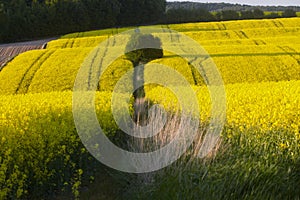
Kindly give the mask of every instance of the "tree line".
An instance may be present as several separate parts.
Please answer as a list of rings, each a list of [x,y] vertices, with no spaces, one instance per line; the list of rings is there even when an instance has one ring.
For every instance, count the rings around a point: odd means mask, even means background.
[[[287,9],[291,9],[297,12],[300,12],[300,6],[254,6],[242,4],[232,3],[204,3],[184,1],[178,2],[168,2],[166,8],[167,10],[171,9],[175,9],[182,8],[190,10],[194,9],[198,9],[200,8],[205,9],[211,12],[221,11],[224,10],[245,11],[249,11],[257,9],[267,12],[274,12],[283,11]]]
[[[91,30],[112,27],[154,23],[161,19],[165,12],[166,4],[166,0],[0,0],[0,42],[6,42],[53,36],[59,35],[72,32]]]
[[[251,11],[245,11],[239,12],[231,10],[226,10],[214,13],[202,8],[189,9],[179,8],[173,8],[166,10],[166,0],[0,0],[0,43],[25,40],[62,35],[67,33],[114,27],[129,26],[162,23],[173,23],[192,22],[247,19],[272,18],[281,17],[278,13],[272,13],[266,14],[262,11],[258,9]],[[296,12],[288,8],[282,15],[284,17],[291,17],[296,16]]]
[[[164,22],[167,23],[176,23],[193,22],[197,22],[220,21],[232,20],[249,19],[259,19],[268,18],[291,17],[295,17],[297,16],[295,11],[291,9],[286,9],[281,15],[277,12],[265,12],[259,9],[256,9],[247,11],[243,11],[225,10],[217,12],[210,12],[207,10],[203,8],[186,9],[184,8],[171,8],[173,9],[168,9],[165,15],[165,19]]]

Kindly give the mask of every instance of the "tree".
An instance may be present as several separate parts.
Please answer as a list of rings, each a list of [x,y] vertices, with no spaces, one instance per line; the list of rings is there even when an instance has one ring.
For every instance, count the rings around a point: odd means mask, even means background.
[[[0,41],[4,40],[6,33],[7,35],[7,29],[8,31],[7,27],[8,23],[6,14],[4,8],[5,10],[4,4],[0,2],[0,25],[1,29],[0,36]]]
[[[223,20],[222,19],[222,13],[221,12],[217,12],[216,14],[215,12],[215,17],[217,21]]]
[[[126,51],[125,55],[127,59],[133,63],[134,67],[134,71],[133,82],[134,88],[137,88],[138,85],[143,85],[144,83],[144,72],[141,67],[137,67],[137,66],[146,64],[152,60],[157,59],[163,57],[163,51],[161,48],[161,42],[159,38],[157,38],[150,34],[141,34],[138,29],[137,29],[135,34],[132,35],[129,42],[127,43],[126,47]],[[139,87],[133,94],[136,102],[138,98],[144,98],[145,94],[144,87]],[[146,47],[152,47],[150,48],[144,48]]]
[[[115,25],[117,20],[117,18],[120,12],[120,3],[116,0],[109,0],[111,1],[103,0],[82,0],[82,2],[86,9],[86,15],[88,16],[89,20],[90,27],[93,29],[111,27]]]
[[[119,13],[119,4],[118,0],[37,0],[0,0],[0,23],[1,27],[0,38],[0,42],[4,42],[15,41],[33,38],[57,35],[63,34],[71,32],[82,31],[99,28],[114,27],[116,24]]]
[[[254,17],[254,15],[252,11],[242,11],[241,14],[241,19],[253,19]]]
[[[130,51],[130,52],[125,53],[126,58],[132,62],[134,66],[135,66],[149,62],[152,60],[160,58],[163,56],[163,51],[161,48],[161,42],[159,38],[155,37],[151,34],[143,34],[139,33],[137,28],[137,32],[133,35],[131,36],[130,40],[126,46],[126,51]],[[148,47],[150,46],[154,48],[143,48],[149,46]],[[132,51],[129,50],[135,49],[137,49]]]
[[[57,35],[73,32],[112,27],[119,25],[133,25],[155,23],[159,21],[164,15],[166,4],[166,0],[0,0],[0,23],[1,27],[0,36],[0,42],[16,41],[33,38]]]
[[[152,23],[158,22],[164,15],[166,7],[166,0],[119,0],[120,4],[120,14],[118,18],[119,25],[136,25]]]
[[[190,9],[192,10],[181,8],[178,8],[174,9],[169,9],[166,13],[165,19],[166,23],[175,23],[192,22],[207,21],[211,21],[215,20],[215,18],[210,12],[205,9],[200,8],[196,9]]]
[[[282,16],[285,17],[296,17],[297,16],[295,11],[292,9],[287,9],[283,12]]]
[[[239,19],[239,13],[235,11],[231,10],[225,10],[221,12],[222,20],[235,20]]]
[[[13,0],[6,4],[5,10],[7,19],[7,30],[8,30],[6,38],[8,41],[12,41],[15,39],[21,39],[25,37],[28,37],[30,30],[27,28],[30,27],[29,21],[30,23],[30,8],[25,4],[27,3],[23,0]]]
[[[266,18],[275,19],[273,18],[278,18],[281,16],[276,12],[272,12],[270,13],[265,15]]]
[[[263,11],[259,9],[255,9],[254,11],[253,9],[253,13],[254,19],[260,19],[264,18],[264,12]]]

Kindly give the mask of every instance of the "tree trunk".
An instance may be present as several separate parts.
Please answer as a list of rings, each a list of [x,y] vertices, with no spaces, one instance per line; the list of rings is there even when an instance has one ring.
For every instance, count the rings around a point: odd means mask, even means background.
[[[133,96],[134,94],[134,121],[138,124],[140,125],[144,124],[147,118],[147,109],[148,105],[146,105],[145,100],[144,81],[144,67],[136,67],[138,66],[142,66],[145,64],[141,62],[139,62],[139,65],[135,66],[134,65],[134,69],[133,84],[134,88],[138,88],[134,91]],[[137,86],[142,86],[140,87]]]

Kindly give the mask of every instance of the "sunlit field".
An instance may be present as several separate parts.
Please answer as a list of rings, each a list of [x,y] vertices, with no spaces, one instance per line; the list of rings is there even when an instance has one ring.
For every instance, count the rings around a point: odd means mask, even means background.
[[[191,38],[201,45],[210,55],[223,78],[226,94],[226,120],[219,144],[214,153],[203,159],[197,158],[190,159],[189,153],[170,166],[150,175],[152,181],[145,183],[142,175],[132,175],[114,171],[98,163],[82,144],[77,134],[72,113],[72,93],[76,76],[86,57],[103,41],[131,28],[109,29],[68,34],[48,43],[46,49],[28,51],[17,56],[0,71],[0,199],[20,199],[27,198],[37,199],[56,194],[63,194],[70,198],[93,198],[101,194],[101,190],[107,190],[108,186],[99,187],[95,194],[87,194],[86,188],[93,188],[102,174],[108,173],[102,181],[114,180],[117,196],[122,199],[224,199],[300,199],[300,18],[281,18],[279,19],[243,20],[236,21],[158,25],[152,27],[175,30]],[[98,119],[107,136],[116,143],[120,142],[120,131],[114,120],[111,109],[111,97],[117,82],[127,71],[135,67],[122,55],[111,64],[101,77],[98,84],[95,105]],[[159,63],[170,67],[180,73],[188,82],[196,93],[200,111],[200,132],[207,124],[211,116],[211,102],[210,95],[202,77],[191,64],[179,56],[164,51],[164,56],[147,64]],[[177,107],[177,100],[173,93],[159,86],[145,87],[146,97],[152,104],[157,103],[172,113]],[[125,44],[115,42],[106,48],[114,48]],[[171,41],[180,44],[181,38],[172,36]],[[144,77],[156,75],[146,70]],[[170,33],[164,32],[161,37],[171,37]]]

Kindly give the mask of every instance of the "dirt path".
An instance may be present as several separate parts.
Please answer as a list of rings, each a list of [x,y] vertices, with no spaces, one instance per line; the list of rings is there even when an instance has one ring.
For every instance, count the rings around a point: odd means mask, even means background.
[[[47,42],[57,38],[50,38],[48,39],[39,40],[24,42],[12,43],[4,44],[0,44],[0,71],[6,64],[8,62],[16,56],[21,53],[31,50],[38,49],[42,49],[46,47]]]

